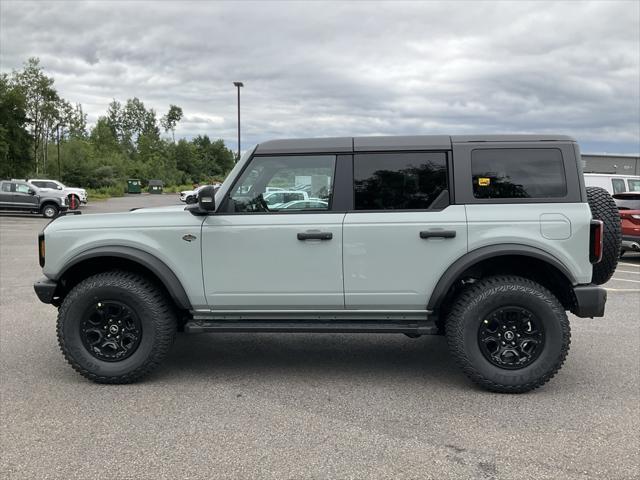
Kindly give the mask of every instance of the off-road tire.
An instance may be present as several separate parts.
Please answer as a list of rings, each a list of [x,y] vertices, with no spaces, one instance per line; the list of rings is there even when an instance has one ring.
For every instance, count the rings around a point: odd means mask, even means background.
[[[605,189],[598,187],[586,187],[587,197],[593,218],[602,221],[604,226],[602,260],[593,265],[592,282],[599,285],[606,283],[612,276],[616,269],[621,250],[621,223],[619,211],[612,197]]]
[[[160,288],[145,277],[133,273],[121,271],[112,271],[91,276],[74,287],[64,300],[59,310],[57,325],[58,341],[63,354],[72,367],[83,376],[97,383],[123,384],[135,382],[154,370],[167,355],[176,335],[177,321],[173,305],[168,301]],[[109,299],[114,299],[127,305],[138,317],[142,326],[141,340],[136,350],[128,357],[120,361],[104,361],[93,356],[84,345],[81,337],[80,328],[83,315],[91,305]]]
[[[445,326],[447,340],[451,354],[467,376],[478,385],[488,390],[503,393],[523,393],[539,387],[549,381],[558,371],[565,361],[570,345],[570,325],[564,308],[552,293],[537,283],[525,278],[514,276],[494,276],[480,280],[464,289],[454,301],[448,314]],[[519,369],[508,370],[492,364],[483,354],[479,346],[478,331],[486,316],[496,309],[505,306],[522,307],[534,312],[545,330],[545,339],[540,354],[532,363]]]
[[[56,205],[52,203],[48,203],[42,206],[41,212],[44,217],[50,219],[57,217],[59,213],[59,207]]]

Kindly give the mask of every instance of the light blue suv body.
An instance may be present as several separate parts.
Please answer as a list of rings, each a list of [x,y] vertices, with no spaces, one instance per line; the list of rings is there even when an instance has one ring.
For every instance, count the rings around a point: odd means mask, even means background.
[[[457,297],[486,278],[513,276],[532,282],[554,297],[555,304],[580,316],[603,316],[606,293],[592,283],[594,255],[594,226],[580,170],[578,147],[572,139],[562,136],[412,136],[281,140],[262,143],[243,156],[216,194],[206,188],[200,192],[198,205],[142,209],[126,213],[65,217],[48,224],[40,238],[44,278],[34,286],[41,300],[62,307],[74,290],[92,277],[113,271],[129,272],[151,281],[183,321],[176,321],[186,332],[223,331],[398,332],[414,335],[443,332]],[[266,202],[263,195],[276,189],[305,191],[304,197],[315,202],[300,202],[300,209],[280,209]],[[89,378],[100,381],[110,378],[95,374]],[[93,362],[107,358],[95,352]],[[75,357],[69,361],[75,366],[83,361]],[[134,357],[125,347],[116,348]]]

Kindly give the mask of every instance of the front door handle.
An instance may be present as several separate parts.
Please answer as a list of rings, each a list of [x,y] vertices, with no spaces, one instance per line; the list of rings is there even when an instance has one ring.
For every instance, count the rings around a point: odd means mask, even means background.
[[[306,232],[301,232],[297,234],[297,239],[302,241],[309,240],[329,240],[333,238],[333,234],[331,232],[310,231]]]
[[[457,232],[453,230],[429,230],[427,231],[420,231],[419,235],[421,239],[436,238],[455,238]]]

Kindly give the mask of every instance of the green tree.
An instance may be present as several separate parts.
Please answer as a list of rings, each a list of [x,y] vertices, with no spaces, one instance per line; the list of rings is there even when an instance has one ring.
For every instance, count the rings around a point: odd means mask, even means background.
[[[194,145],[196,154],[196,164],[201,176],[212,178],[224,178],[234,165],[234,154],[225,146],[224,141],[220,139],[212,143],[208,135],[199,135],[192,140]]]
[[[161,120],[161,124],[165,132],[171,131],[172,135],[173,143],[175,143],[175,128],[178,122],[182,119],[183,113],[181,107],[174,105],[170,105],[169,110],[166,115],[163,116]]]
[[[39,58],[33,57],[26,62],[22,71],[14,73],[13,77],[14,85],[21,90],[26,99],[26,110],[31,132],[33,160],[36,174],[40,169],[40,159],[44,166],[45,158],[42,154],[42,147],[45,143],[50,133],[49,129],[53,120],[57,115],[57,103],[59,99],[57,92],[53,86],[54,82],[53,78],[46,76],[39,62]]]
[[[22,91],[12,86],[6,74],[1,74],[0,79],[0,177],[26,177],[31,169],[31,161],[30,152],[31,138],[26,128],[27,121],[26,108],[26,99]]]

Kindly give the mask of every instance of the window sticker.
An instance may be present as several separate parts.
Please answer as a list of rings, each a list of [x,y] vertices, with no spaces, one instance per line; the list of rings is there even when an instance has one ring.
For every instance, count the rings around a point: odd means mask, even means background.
[[[489,186],[490,184],[490,178],[482,177],[480,178],[478,178],[478,185],[482,187]]]

